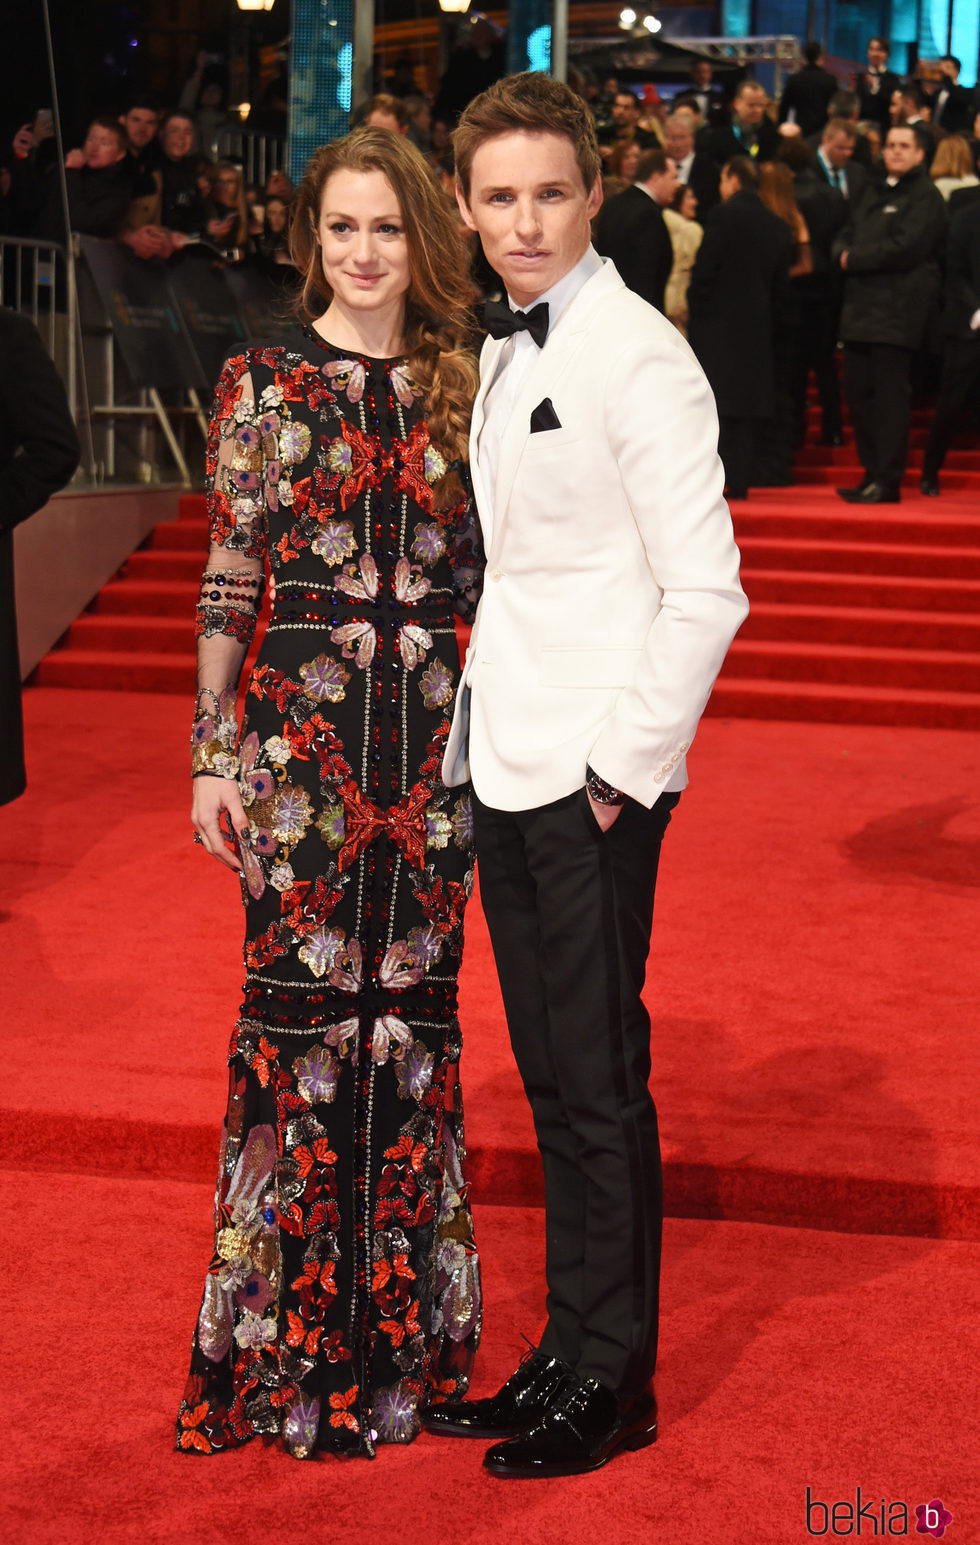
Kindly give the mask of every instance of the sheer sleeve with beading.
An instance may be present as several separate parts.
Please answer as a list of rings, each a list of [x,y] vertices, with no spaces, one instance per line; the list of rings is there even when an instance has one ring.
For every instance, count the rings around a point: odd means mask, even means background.
[[[208,436],[206,482],[210,544],[197,610],[197,696],[192,737],[192,775],[235,777],[238,771],[236,701],[239,676],[254,633],[263,587],[267,536],[262,435],[251,377],[241,356],[227,362],[216,389]]]

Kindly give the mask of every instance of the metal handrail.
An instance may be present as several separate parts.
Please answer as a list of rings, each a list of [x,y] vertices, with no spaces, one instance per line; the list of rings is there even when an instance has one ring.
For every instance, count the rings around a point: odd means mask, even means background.
[[[77,302],[73,268],[65,245],[50,240],[0,235],[0,298],[5,306],[29,317],[37,328],[49,353],[64,381],[73,418],[77,416]],[[65,316],[63,337],[59,337],[58,314]]]
[[[242,166],[246,183],[262,186],[271,172],[283,169],[285,162],[286,143],[284,138],[246,129],[224,129],[219,136],[216,147],[219,158],[233,160]]]

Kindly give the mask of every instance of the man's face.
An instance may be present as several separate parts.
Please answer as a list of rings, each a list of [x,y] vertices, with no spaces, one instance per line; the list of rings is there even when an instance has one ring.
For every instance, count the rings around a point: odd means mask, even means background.
[[[719,184],[719,193],[721,201],[725,202],[740,190],[740,184],[738,179],[727,171],[723,170],[720,175]]]
[[[751,86],[743,89],[735,99],[735,112],[740,124],[744,127],[753,129],[758,127],[764,115],[766,102],[766,96],[764,90],[758,86]]]
[[[854,142],[848,135],[840,130],[822,141],[824,153],[829,163],[836,171],[847,165],[853,156]]]
[[[617,127],[623,130],[627,130],[635,125],[640,115],[637,99],[629,92],[619,92],[615,97],[612,106],[612,117]]]
[[[677,165],[675,160],[668,156],[666,160],[666,170],[662,173],[655,173],[649,180],[650,188],[657,203],[662,207],[670,206],[676,192],[678,185]]]
[[[154,137],[157,127],[157,114],[150,109],[135,107],[121,117],[120,120],[132,149],[138,151],[146,147]]]
[[[879,40],[875,39],[869,42],[867,49],[867,61],[870,68],[874,70],[883,70],[887,65],[888,53]]]
[[[924,159],[924,152],[913,130],[909,128],[893,128],[888,131],[882,157],[889,176],[900,177],[922,163]]]
[[[163,127],[160,138],[164,153],[171,159],[177,161],[188,155],[193,148],[194,136],[193,123],[188,119],[179,116],[170,119]]]
[[[689,154],[693,147],[693,132],[689,118],[685,114],[683,118],[676,118],[672,116],[668,121],[665,129],[665,149],[668,155],[675,160],[682,160]]]
[[[694,62],[691,71],[691,77],[697,90],[704,91],[710,87],[712,79],[712,66],[707,60]]]
[[[590,223],[603,201],[599,181],[587,192],[569,137],[548,131],[533,132],[517,131],[494,136],[480,145],[473,156],[468,201],[457,187],[457,196],[464,224],[479,234],[487,260],[503,282],[509,294],[522,310],[528,307],[570,271],[584,255],[591,238]]]
[[[116,135],[110,130],[94,123],[88,131],[83,148],[86,164],[91,169],[102,169],[113,165],[124,157],[125,152]]]

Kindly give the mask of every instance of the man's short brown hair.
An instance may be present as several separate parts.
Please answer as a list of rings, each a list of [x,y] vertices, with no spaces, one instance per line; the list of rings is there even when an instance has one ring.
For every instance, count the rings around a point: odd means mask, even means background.
[[[850,119],[839,117],[830,117],[824,127],[821,136],[821,143],[825,142],[839,134],[845,134],[851,141],[856,141],[858,134],[856,126]]]
[[[563,135],[571,141],[586,190],[591,191],[602,171],[593,117],[585,102],[567,85],[537,71],[505,77],[492,85],[467,106],[452,137],[457,181],[465,199],[469,201],[472,164],[476,150],[487,140],[500,135],[516,132],[539,133],[548,132]]]
[[[634,176],[635,182],[647,182],[651,176],[664,174],[667,169],[667,156],[663,148],[659,146],[655,146],[643,152],[639,158]]]
[[[405,103],[402,99],[387,93],[379,93],[372,97],[365,105],[363,116],[365,122],[373,113],[377,112],[394,118],[400,129],[406,128],[410,119],[409,111]]]

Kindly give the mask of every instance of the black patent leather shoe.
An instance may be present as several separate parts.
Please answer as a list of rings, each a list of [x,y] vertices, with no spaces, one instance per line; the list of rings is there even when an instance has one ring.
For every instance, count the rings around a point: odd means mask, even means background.
[[[491,1447],[484,1459],[484,1467],[497,1476],[519,1478],[551,1478],[591,1472],[602,1467],[621,1450],[637,1450],[657,1441],[657,1409],[654,1395],[646,1392],[625,1404],[597,1380],[572,1374],[539,1423],[525,1433]]]
[[[852,502],[863,505],[900,503],[900,492],[898,488],[878,482],[872,482],[859,491]]]
[[[938,477],[928,475],[923,473],[920,483],[920,490],[923,495],[930,497],[937,497],[940,493],[940,488]]]
[[[532,1351],[521,1363],[515,1372],[495,1395],[481,1400],[442,1403],[424,1409],[421,1414],[422,1425],[428,1432],[459,1437],[488,1438],[506,1438],[523,1433],[543,1418],[551,1402],[566,1383],[571,1371],[567,1363]]]
[[[873,485],[868,479],[863,483],[851,488],[837,488],[836,493],[842,499],[848,502],[859,502],[863,494]]]

